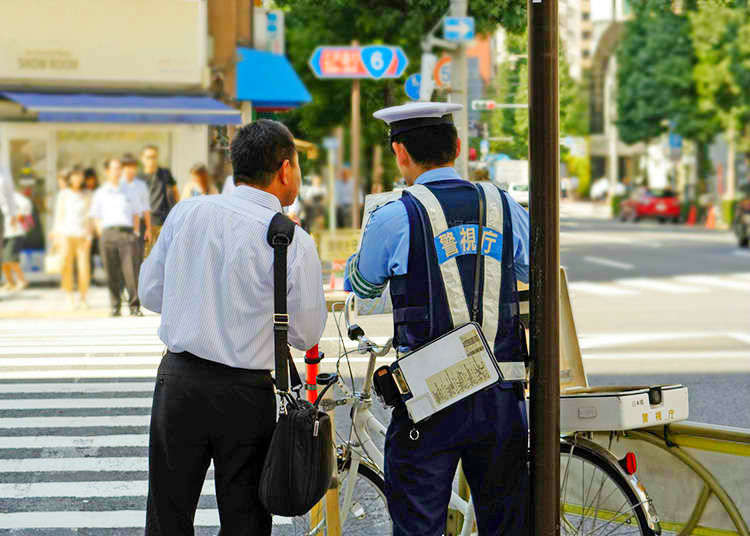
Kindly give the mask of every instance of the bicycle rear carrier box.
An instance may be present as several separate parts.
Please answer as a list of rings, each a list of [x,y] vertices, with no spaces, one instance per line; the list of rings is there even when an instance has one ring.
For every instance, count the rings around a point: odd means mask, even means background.
[[[561,268],[560,289],[560,389],[561,393],[560,408],[560,428],[563,433],[578,431],[620,431],[662,425],[687,419],[689,414],[688,388],[682,385],[630,386],[607,386],[589,387],[583,364],[568,291],[565,271]]]

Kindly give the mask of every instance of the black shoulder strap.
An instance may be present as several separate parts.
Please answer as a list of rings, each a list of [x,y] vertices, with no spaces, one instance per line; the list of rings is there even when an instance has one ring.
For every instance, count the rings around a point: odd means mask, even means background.
[[[289,319],[287,312],[287,250],[293,239],[295,228],[295,224],[282,213],[278,213],[271,219],[267,236],[267,240],[274,250],[274,340],[276,383],[278,391],[289,391],[289,375],[287,371],[291,371],[292,387],[301,386],[301,379],[289,351],[287,338]]]

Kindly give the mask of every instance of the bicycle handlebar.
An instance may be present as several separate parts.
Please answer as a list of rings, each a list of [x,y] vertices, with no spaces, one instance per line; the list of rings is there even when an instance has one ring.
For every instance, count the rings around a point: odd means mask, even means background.
[[[382,357],[389,353],[392,347],[392,338],[389,338],[384,345],[379,346],[370,340],[365,334],[363,329],[357,325],[351,325],[349,312],[354,298],[354,293],[349,293],[344,303],[344,315],[345,325],[350,338],[358,343],[358,351],[365,353],[369,352],[378,357]],[[335,310],[335,303],[332,309]]]

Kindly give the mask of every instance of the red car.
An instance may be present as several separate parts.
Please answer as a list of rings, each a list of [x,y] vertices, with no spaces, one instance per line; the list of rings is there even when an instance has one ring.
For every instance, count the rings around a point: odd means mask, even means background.
[[[619,218],[622,221],[638,221],[643,218],[654,218],[663,223],[667,221],[678,223],[681,215],[681,205],[678,197],[671,189],[639,189],[628,198],[621,203]]]

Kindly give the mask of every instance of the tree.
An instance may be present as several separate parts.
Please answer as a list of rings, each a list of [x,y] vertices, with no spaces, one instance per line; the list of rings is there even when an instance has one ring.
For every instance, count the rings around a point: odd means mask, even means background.
[[[449,9],[449,0],[276,0],[277,4],[287,11],[286,21],[287,51],[290,60],[313,97],[313,102],[284,115],[283,119],[297,135],[315,141],[330,133],[335,126],[349,124],[350,110],[350,81],[319,80],[313,75],[307,63],[315,47],[322,45],[347,45],[357,39],[361,44],[382,43],[403,47],[410,61],[408,72],[419,72],[421,53],[420,41]],[[403,79],[374,81],[362,80],[361,89],[363,148],[378,143],[385,145],[386,130],[381,122],[372,120],[372,113],[381,107],[404,103]],[[468,13],[476,19],[477,32],[491,32],[500,24],[513,31],[522,31],[526,23],[526,0],[471,0]]]

